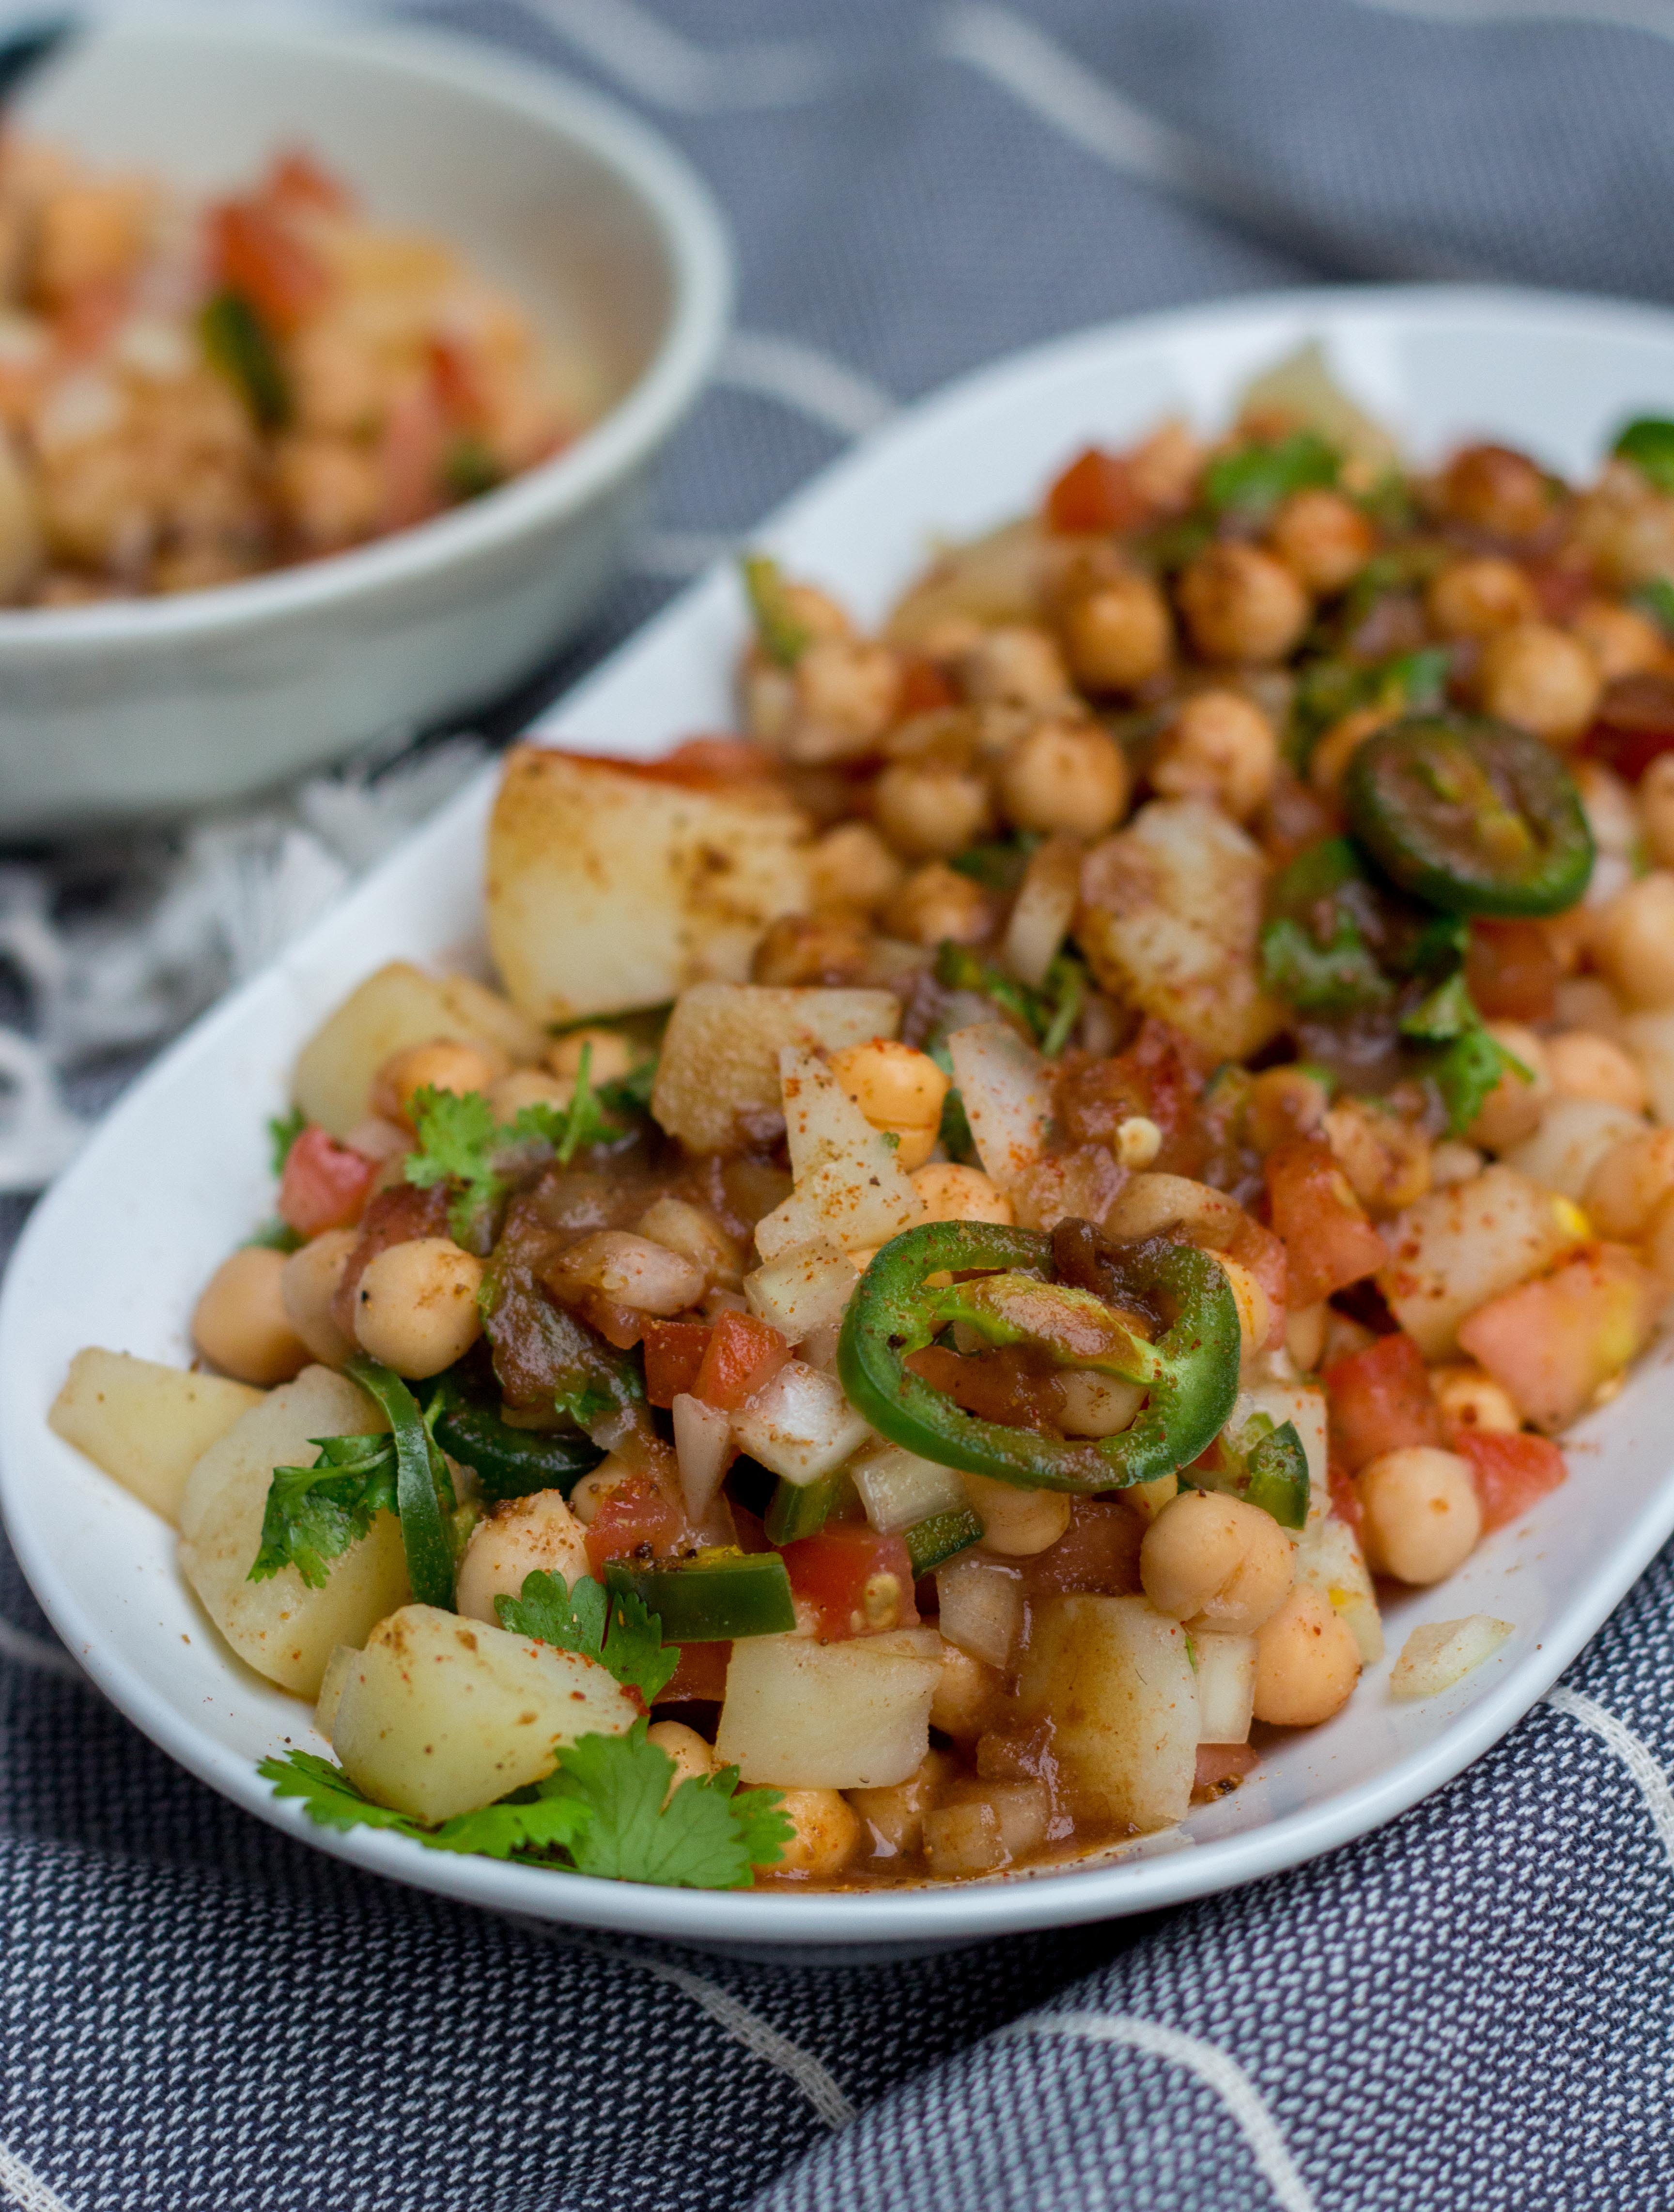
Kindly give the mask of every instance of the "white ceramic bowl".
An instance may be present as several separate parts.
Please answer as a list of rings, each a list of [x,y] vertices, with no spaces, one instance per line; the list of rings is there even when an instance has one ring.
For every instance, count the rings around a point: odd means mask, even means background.
[[[31,1221],[0,1300],[0,1505],[30,1583],[72,1651],[118,1705],[171,1754],[239,1804],[323,1850],[418,1885],[502,1910],[724,1947],[923,1945],[1147,1910],[1245,1881],[1338,1844],[1408,1808],[1488,1747],[1543,1693],[1674,1528],[1674,1374],[1662,1349],[1573,1443],[1571,1479],[1438,1589],[1398,1600],[1386,1621],[1394,1652],[1416,1622],[1485,1611],[1517,1625],[1501,1654],[1445,1695],[1419,1705],[1391,1704],[1385,1662],[1334,1723],[1283,1742],[1242,1789],[1171,1832],[1073,1871],[877,1894],[703,1893],[612,1884],[438,1853],[373,1831],[328,1834],[271,1797],[254,1762],[289,1741],[322,1749],[307,1710],[234,1662],[178,1577],[173,1533],[48,1431],[44,1416],[75,1349],[90,1342],[183,1364],[186,1316],[208,1273],[271,1204],[263,1117],[282,1108],[294,1053],[315,1024],[371,968],[395,956],[457,957],[479,943],[481,837],[494,782],[485,775],[268,972],[204,1019],[125,1099]],[[919,408],[832,469],[761,533],[766,544],[872,617],[922,562],[934,532],[972,533],[1027,507],[1064,458],[1091,437],[1120,444],[1171,410],[1215,422],[1244,380],[1309,337],[1322,336],[1340,376],[1425,455],[1461,434],[1492,431],[1573,471],[1588,467],[1622,415],[1674,396],[1674,315],[1531,295],[1397,290],[1293,294],[1119,325],[1042,349],[978,375]],[[725,726],[744,617],[733,576],[717,572],[693,588],[563,704],[547,734],[587,749],[648,754],[691,730]]]
[[[247,180],[276,148],[305,143],[352,184],[374,216],[435,232],[525,302],[542,326],[598,362],[612,404],[599,423],[564,453],[462,509],[365,548],[211,592],[62,611],[0,611],[0,831],[10,837],[209,805],[271,785],[377,738],[488,701],[563,645],[619,570],[649,462],[697,397],[723,333],[732,294],[728,247],[710,196],[680,157],[642,125],[598,95],[461,40],[420,30],[350,29],[295,16],[218,23],[202,13],[178,21],[118,22],[82,33],[26,83],[16,109],[22,125],[68,143],[97,164],[145,166],[192,189],[223,190]]]

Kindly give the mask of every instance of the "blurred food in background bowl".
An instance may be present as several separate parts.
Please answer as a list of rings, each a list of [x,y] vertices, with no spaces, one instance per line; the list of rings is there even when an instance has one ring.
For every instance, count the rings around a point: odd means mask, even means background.
[[[649,462],[696,398],[724,329],[730,286],[727,250],[713,204],[676,155],[605,100],[442,36],[284,21],[220,26],[198,20],[91,29],[28,81],[14,116],[0,234],[0,411],[11,430],[9,572],[0,578],[0,821],[10,836],[79,829],[228,800],[494,696],[571,636],[620,568]],[[133,440],[121,416],[172,381],[189,380],[193,398]],[[358,414],[342,379],[375,366]],[[161,465],[166,428],[180,465]]]

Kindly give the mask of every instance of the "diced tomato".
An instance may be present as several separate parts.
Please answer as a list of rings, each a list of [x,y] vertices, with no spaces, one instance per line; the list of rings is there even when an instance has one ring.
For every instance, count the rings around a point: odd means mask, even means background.
[[[428,381],[409,385],[397,394],[387,412],[377,458],[383,481],[382,525],[388,531],[410,526],[438,513],[444,503],[441,471],[450,429],[435,391]]]
[[[1383,1242],[1356,1200],[1328,1145],[1316,1137],[1283,1144],[1267,1158],[1266,1170],[1273,1230],[1283,1239],[1288,1257],[1288,1302],[1297,1310],[1308,1306],[1382,1268],[1390,1257]]]
[[[263,197],[277,207],[326,213],[347,213],[352,210],[355,199],[346,185],[304,149],[290,149],[277,155],[264,187]]]
[[[1287,1306],[1288,1302],[1288,1264],[1286,1247],[1280,1237],[1247,1215],[1241,1219],[1227,1249],[1227,1257],[1246,1269],[1260,1285],[1269,1297],[1270,1318],[1265,1348],[1275,1349],[1285,1341]]]
[[[897,712],[901,720],[957,705],[959,695],[945,672],[932,660],[916,655],[904,662]]]
[[[699,1701],[720,1701],[724,1698],[727,1668],[733,1647],[729,1641],[718,1641],[678,1645],[679,1659],[675,1672],[655,1701],[658,1705]]]
[[[1118,532],[1135,529],[1146,519],[1147,510],[1123,459],[1098,447],[1088,447],[1073,461],[1050,489],[1044,506],[1049,529],[1061,535]]]
[[[1209,1800],[1229,1793],[1257,1764],[1258,1753],[1248,1742],[1241,1744],[1200,1745],[1197,1749],[1192,1795],[1195,1801]]]
[[[783,1547],[782,1556],[794,1596],[813,1607],[820,1641],[832,1641],[916,1625],[917,1619],[910,1559],[904,1540],[898,1535],[880,1536],[868,1525],[844,1523]]]
[[[1589,571],[1549,563],[1525,566],[1525,572],[1538,599],[1542,617],[1549,623],[1567,624],[1596,588]]]
[[[1653,670],[1616,678],[1606,685],[1592,725],[1583,741],[1583,750],[1605,762],[1628,781],[1637,782],[1655,757],[1674,748],[1674,677]]]
[[[1347,1522],[1358,1537],[1361,1528],[1363,1512],[1359,1493],[1352,1477],[1338,1460],[1332,1458],[1328,1462],[1328,1485],[1331,1510],[1338,1518]]]
[[[606,1492],[586,1534],[587,1551],[594,1576],[601,1577],[606,1565],[612,1559],[632,1557],[648,1559],[668,1554],[685,1529],[685,1516],[651,1475],[640,1474],[628,1476]]]
[[[1445,1431],[1420,1348],[1410,1336],[1397,1331],[1334,1362],[1321,1376],[1328,1395],[1331,1450],[1350,1474],[1384,1453],[1414,1445],[1441,1445]]]
[[[646,1324],[643,1338],[647,1396],[653,1407],[671,1407],[676,1395],[692,1392],[712,1333],[711,1325],[702,1322],[653,1320]]]
[[[1471,927],[1464,975],[1473,1000],[1485,1018],[1535,1023],[1551,1018],[1561,969],[1548,932],[1538,923],[1526,921],[1492,921],[1478,920]]]
[[[324,301],[330,289],[329,273],[317,255],[274,211],[257,200],[228,202],[212,210],[209,218],[210,258],[218,284],[241,295],[265,324],[282,336],[289,333]]]
[[[1454,1436],[1452,1449],[1470,1462],[1482,1508],[1484,1531],[1490,1531],[1507,1524],[1564,1481],[1567,1470],[1561,1450],[1550,1438],[1524,1433],[1464,1429]]]
[[[360,1218],[378,1168],[374,1161],[332,1139],[319,1125],[308,1124],[293,1141],[284,1164],[277,1201],[279,1217],[301,1237],[310,1239],[326,1230],[350,1225]]]
[[[432,336],[429,343],[428,355],[434,393],[442,413],[455,428],[473,428],[482,424],[487,412],[487,398],[478,363],[470,349],[449,336]]]
[[[1543,1430],[1559,1430],[1582,1411],[1602,1385],[1621,1373],[1644,1345],[1666,1292],[1640,1261],[1622,1245],[1596,1243],[1580,1248],[1548,1275],[1518,1286],[1475,1310],[1458,1329],[1460,1345],[1508,1392],[1522,1417]]]
[[[692,1394],[711,1406],[726,1412],[737,1411],[788,1361],[792,1350],[782,1333],[751,1315],[725,1312],[717,1318],[691,1388]]]

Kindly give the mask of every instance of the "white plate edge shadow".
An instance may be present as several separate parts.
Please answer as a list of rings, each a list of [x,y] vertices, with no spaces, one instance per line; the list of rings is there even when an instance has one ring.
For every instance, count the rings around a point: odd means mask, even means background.
[[[445,1896],[524,1916],[705,1943],[767,1946],[957,1941],[1135,1913],[1205,1895],[1289,1868],[1381,1825],[1453,1778],[1532,1708],[1674,1531],[1674,1484],[1662,1483],[1531,1646],[1523,1637],[1476,1676],[1467,1703],[1434,1737],[1361,1783],[1244,1832],[1087,1868],[959,1886],[810,1895],[673,1891],[615,1883],[440,1854],[374,1831],[326,1832],[272,1796],[249,1759],[209,1737],[186,1711],[137,1674],[68,1583],[28,1519],[24,1470],[45,1451],[67,1451],[39,1422],[40,1376],[25,1366],[23,1310],[52,1249],[58,1218],[125,1148],[127,1130],[155,1094],[179,1082],[306,984],[310,967],[406,884],[410,894],[426,879],[426,854],[454,845],[481,818],[496,771],[491,769],[385,862],[273,965],[196,1023],[125,1097],[27,1225],[0,1296],[0,1506],[21,1566],[46,1613],[95,1683],[132,1722],[197,1777],[257,1816],[341,1859]],[[1652,339],[1669,350],[1668,378],[1674,383],[1674,316],[1651,308],[1529,292],[1372,288],[1283,293],[1123,321],[1016,354],[933,395],[818,476],[751,536],[767,546],[789,542],[904,445],[1038,379],[1108,354],[1237,337],[1253,367],[1310,333],[1344,338],[1391,318],[1412,326],[1471,319]],[[740,621],[725,572],[712,572],[683,592],[581,683],[533,733],[602,749],[588,719],[644,666],[719,624],[734,635]],[[1489,1564],[1513,1565],[1509,1531],[1477,1556]],[[1075,422],[1056,441],[1066,452],[1093,426]],[[680,710],[667,727],[695,727],[702,709]],[[1538,1538],[1539,1507],[1518,1530]],[[113,1501],[149,1521],[111,1484]]]

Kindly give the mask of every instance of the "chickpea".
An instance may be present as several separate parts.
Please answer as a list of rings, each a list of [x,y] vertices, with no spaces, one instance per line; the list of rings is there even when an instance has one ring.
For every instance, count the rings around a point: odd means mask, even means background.
[[[1070,1523],[1070,1500],[1067,1493],[1045,1490],[1028,1491],[967,1472],[961,1476],[971,1505],[983,1522],[985,1549],[1005,1558],[1030,1557],[1047,1550],[1062,1536]]]
[[[1163,513],[1178,512],[1189,507],[1205,459],[1205,447],[1184,421],[1173,417],[1166,420],[1126,456],[1129,477],[1135,490],[1148,505]]]
[[[1570,628],[1592,654],[1606,683],[1619,677],[1659,669],[1665,663],[1665,647],[1660,629],[1647,616],[1634,609],[1600,599],[1586,600],[1572,619]]]
[[[1154,787],[1166,798],[1199,797],[1213,802],[1239,821],[1246,820],[1268,797],[1278,769],[1278,742],[1272,724],[1261,709],[1239,694],[1227,690],[1208,690],[1191,695],[1182,704],[1161,744],[1150,773]]]
[[[848,639],[828,639],[813,641],[800,656],[794,673],[798,708],[781,741],[785,756],[800,764],[811,765],[860,757],[873,750],[894,720],[902,692],[902,665],[897,654],[885,645]]]
[[[1457,561],[1445,568],[1433,580],[1427,594],[1427,611],[1433,626],[1448,639],[1485,639],[1498,632],[1536,621],[1541,612],[1537,596],[1525,571],[1510,561],[1488,556]]]
[[[1196,651],[1209,661],[1269,664],[1282,660],[1300,641],[1310,617],[1312,603],[1299,580],[1282,562],[1250,545],[1217,543],[1189,564],[1177,585],[1177,596]]]
[[[519,1113],[533,1105],[546,1105],[560,1110],[569,1106],[574,1093],[574,1080],[561,1079],[538,1068],[517,1068],[490,1084],[485,1095],[497,1121],[503,1124],[512,1122]]]
[[[370,1091],[372,1110],[380,1116],[412,1127],[411,1108],[416,1092],[426,1087],[458,1095],[486,1091],[491,1084],[511,1071],[510,1056],[488,1042],[439,1038],[399,1050],[381,1063]]]
[[[1536,464],[1524,454],[1502,447],[1482,445],[1463,449],[1450,463],[1439,487],[1445,510],[1458,520],[1501,538],[1514,539],[1534,536],[1545,526],[1553,507],[1546,479]]]
[[[989,799],[986,780],[971,771],[951,763],[906,761],[892,763],[878,779],[874,798],[878,826],[893,847],[910,858],[946,858],[964,849],[977,837],[989,822]]]
[[[1495,634],[1484,646],[1476,678],[1480,702],[1486,712],[1558,745],[1574,742],[1592,720],[1602,687],[1598,667],[1584,645],[1564,631],[1537,621]]]
[[[1647,842],[1652,858],[1661,869],[1674,866],[1674,753],[1665,753],[1652,762],[1641,781],[1638,796]]]
[[[545,1269],[545,1280],[560,1296],[593,1291],[636,1312],[666,1317],[685,1311],[703,1297],[707,1285],[705,1267],[654,1239],[626,1231],[595,1230],[581,1238]]]
[[[1227,1276],[1239,1315],[1241,1359],[1247,1362],[1265,1346],[1272,1322],[1272,1306],[1266,1290],[1248,1269],[1222,1252],[1214,1254]]]
[[[528,1574],[538,1571],[559,1574],[568,1587],[591,1572],[583,1528],[559,1491],[553,1488],[490,1507],[472,1533],[457,1576],[456,1607],[462,1615],[496,1625],[496,1596],[517,1597]]]
[[[1022,707],[1052,708],[1066,704],[1071,692],[1070,680],[1056,641],[1045,629],[1025,624],[1007,624],[989,629],[959,658],[959,674],[966,696],[974,702],[1007,703]]]
[[[1659,868],[1626,887],[1597,914],[1592,937],[1593,957],[1600,971],[1618,996],[1637,1008],[1674,1007],[1674,872]]]
[[[1598,853],[1631,859],[1640,843],[1642,830],[1640,810],[1633,791],[1622,778],[1598,761],[1579,758],[1570,768]]]
[[[989,1727],[1004,1692],[1004,1680],[998,1670],[944,1639],[940,1655],[940,1668],[930,1710],[931,1725],[959,1743],[971,1743]]]
[[[1533,1077],[1529,1081],[1514,1068],[1505,1069],[1467,1133],[1470,1141],[1492,1153],[1506,1151],[1537,1129],[1553,1090],[1543,1042],[1524,1024],[1497,1021],[1486,1024],[1491,1036]]]
[[[281,1299],[292,1328],[314,1359],[334,1368],[341,1368],[357,1349],[333,1317],[333,1303],[350,1255],[358,1242],[358,1231],[351,1227],[324,1231],[286,1258],[280,1279]]]
[[[1370,706],[1351,711],[1330,726],[1315,744],[1308,762],[1308,779],[1313,788],[1327,797],[1336,793],[1354,754],[1368,737],[1394,719],[1386,709]]]
[[[707,1285],[737,1290],[743,1278],[739,1249],[711,1211],[667,1194],[654,1200],[635,1224],[636,1233],[684,1257],[703,1272]]]
[[[1038,723],[1016,742],[1001,763],[998,777],[1000,803],[1007,818],[1019,829],[1045,834],[1067,832],[1090,839],[1103,836],[1120,819],[1127,805],[1130,779],[1122,749],[1105,731],[1091,723],[1060,719]]]
[[[200,1352],[220,1370],[240,1381],[266,1387],[289,1381],[308,1363],[311,1349],[293,1324],[283,1297],[283,1281],[288,1261],[284,1253],[250,1245],[233,1253],[215,1273],[201,1295],[193,1316],[192,1337]]]
[[[904,869],[874,828],[867,823],[850,821],[838,824],[817,841],[809,857],[810,892],[815,907],[857,907],[870,913],[884,906],[897,894],[904,878]]]
[[[925,1814],[933,1808],[938,1794],[955,1771],[954,1763],[947,1753],[932,1749],[908,1781],[893,1786],[856,1789],[844,1794],[874,1835],[874,1856],[911,1856],[921,1848]]]
[[[1430,1389],[1449,1432],[1464,1429],[1513,1434],[1521,1429],[1521,1418],[1508,1394],[1480,1366],[1466,1362],[1431,1369],[1429,1375]]]
[[[1130,691],[1160,672],[1170,662],[1173,647],[1172,622],[1166,598],[1149,577],[1125,575],[1110,579],[1069,600],[1060,623],[1070,672],[1082,689],[1093,693]]]
[[[438,1373],[463,1356],[481,1332],[482,1318],[477,1298],[484,1273],[482,1261],[446,1237],[411,1238],[387,1248],[368,1262],[356,1291],[356,1333],[362,1348],[407,1379],[421,1379]]]
[[[910,943],[934,948],[946,939],[962,944],[979,943],[990,933],[994,919],[987,896],[977,884],[937,860],[914,872],[890,906],[886,918],[892,934]]]
[[[665,1753],[673,1763],[676,1771],[670,1785],[670,1795],[688,1779],[703,1779],[716,1771],[716,1759],[712,1746],[696,1730],[684,1723],[673,1721],[654,1722],[647,1731],[647,1740]]]
[[[1664,1286],[1674,1286],[1674,1196],[1659,1207],[1648,1225],[1643,1242],[1644,1256],[1653,1274]]]
[[[1644,1235],[1658,1212],[1674,1190],[1674,1128],[1659,1128],[1625,1136],[1603,1154],[1592,1169],[1584,1190],[1582,1206],[1593,1227],[1604,1237],[1634,1243]]]
[[[1239,1499],[1190,1490],[1169,1504],[1147,1529],[1141,1547],[1140,1575],[1147,1599],[1161,1613],[1225,1632],[1253,1633],[1277,1610],[1294,1581],[1294,1558],[1292,1540],[1269,1514]]]
[[[874,1127],[893,1133],[899,1139],[898,1158],[909,1171],[924,1165],[936,1141],[943,1102],[951,1079],[929,1055],[893,1040],[877,1039],[834,1052],[828,1064],[838,1084]]]
[[[1399,1212],[1425,1194],[1431,1184],[1431,1147],[1422,1129],[1355,1098],[1345,1098],[1325,1115],[1323,1131],[1358,1200],[1373,1216],[1388,1216]]]
[[[588,1061],[589,1085],[595,1085],[622,1079],[632,1071],[636,1056],[630,1041],[616,1030],[596,1025],[570,1030],[555,1042],[546,1053],[546,1066],[555,1077],[574,1083],[580,1072],[583,1052],[591,1048]]]
[[[1644,1113],[1647,1103],[1647,1085],[1640,1066],[1620,1045],[1604,1036],[1578,1030],[1545,1039],[1547,1066],[1555,1096],[1599,1098],[1635,1114]]]
[[[815,1880],[831,1879],[842,1871],[863,1841],[861,1818],[837,1790],[791,1788],[782,1790],[781,1811],[792,1821],[794,1832],[777,1863],[762,1871],[776,1876],[790,1875]]]
[[[1267,532],[1268,547],[1297,574],[1312,592],[1329,596],[1342,591],[1367,563],[1375,544],[1373,528],[1362,512],[1340,493],[1318,487],[1293,493],[1280,506]]]
[[[1483,1155],[1473,1146],[1454,1139],[1443,1139],[1434,1146],[1430,1154],[1430,1183],[1433,1189],[1448,1188],[1471,1180],[1482,1170],[1485,1164]]]
[[[1257,1635],[1257,1674],[1252,1717],[1264,1723],[1295,1727],[1316,1726],[1332,1717],[1346,1703],[1359,1679],[1361,1660],[1353,1634],[1322,1591],[1309,1583],[1295,1586]]]
[[[869,971],[874,956],[872,934],[863,922],[837,911],[819,915],[788,915],[776,919],[769,927],[752,957],[752,977],[758,983],[787,988],[832,987],[852,983]]]
[[[980,1170],[954,1164],[939,1163],[921,1166],[910,1175],[914,1189],[924,1205],[926,1218],[930,1221],[976,1221],[1013,1226],[1016,1218],[1011,1200]]]
[[[1324,1300],[1306,1307],[1290,1310],[1286,1316],[1286,1348],[1294,1364],[1302,1373],[1312,1373],[1320,1366],[1324,1352],[1328,1313]]]
[[[1429,1585],[1452,1573],[1470,1554],[1482,1534],[1482,1513],[1469,1462],[1454,1453],[1428,1446],[1408,1446],[1382,1455],[1361,1469],[1355,1481],[1362,1507],[1364,1549],[1373,1570],[1414,1585]]]
[[[1330,1091],[1319,1078],[1296,1066],[1280,1066],[1257,1073],[1251,1085],[1245,1109],[1245,1131],[1251,1146],[1264,1157],[1285,1142],[1313,1133],[1322,1127],[1330,1105]]]

